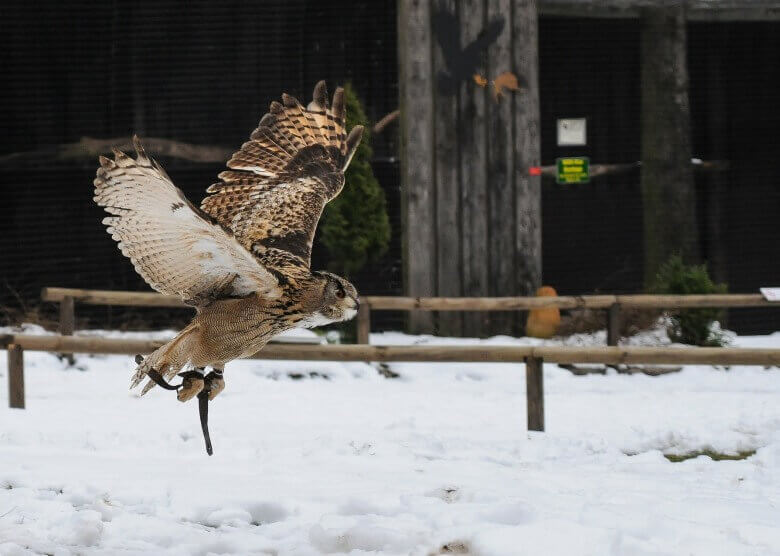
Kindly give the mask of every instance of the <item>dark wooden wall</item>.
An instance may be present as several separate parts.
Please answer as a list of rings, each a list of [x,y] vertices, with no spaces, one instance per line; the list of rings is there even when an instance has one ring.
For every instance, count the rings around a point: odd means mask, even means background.
[[[529,175],[529,168],[540,164],[536,2],[523,0],[401,0],[399,12],[399,53],[402,125],[401,132],[405,292],[414,296],[504,296],[532,294],[541,281],[541,240],[540,179]],[[442,334],[478,336],[517,331],[521,322],[515,313],[420,315],[411,317],[411,328],[416,331],[435,331]],[[496,96],[491,82],[481,88],[474,79],[475,73],[490,81],[505,71],[517,76],[521,89]]]

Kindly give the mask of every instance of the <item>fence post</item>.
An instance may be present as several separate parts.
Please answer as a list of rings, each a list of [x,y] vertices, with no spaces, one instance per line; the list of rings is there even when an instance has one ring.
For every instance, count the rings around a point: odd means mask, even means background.
[[[60,304],[60,323],[59,321],[60,334],[66,336],[72,336],[75,328],[75,302],[73,296],[64,296]],[[75,359],[74,354],[61,354],[62,357],[65,357],[70,365],[74,365]]]
[[[364,301],[359,306],[357,317],[357,344],[370,344],[370,305]]]
[[[608,310],[607,335],[607,346],[617,346],[620,338],[621,318],[621,307],[619,303],[613,303]]]
[[[24,377],[23,352],[22,346],[15,344],[9,344],[7,348],[8,378],[9,408],[16,408],[25,409]]]
[[[539,357],[525,357],[526,371],[527,420],[528,431],[544,431],[544,404],[543,381],[543,359]]]

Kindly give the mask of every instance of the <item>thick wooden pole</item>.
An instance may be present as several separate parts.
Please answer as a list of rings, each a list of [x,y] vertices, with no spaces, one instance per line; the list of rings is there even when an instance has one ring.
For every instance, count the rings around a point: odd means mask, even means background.
[[[538,68],[538,29],[536,0],[514,0],[512,20],[513,30],[513,66],[522,85],[522,89],[511,97],[514,103],[514,132],[515,248],[515,295],[533,296],[542,282],[542,236],[541,177],[529,175],[529,169],[541,164]]]
[[[459,170],[457,162],[459,158],[458,146],[459,138],[457,133],[459,84],[450,80],[438,78],[434,90],[434,123],[436,231],[437,296],[461,296],[462,270],[460,239],[461,235]],[[447,60],[458,53],[444,52],[445,45],[458,44],[439,35],[458,30],[442,26],[437,28],[437,21],[459,20],[455,0],[440,0],[434,4],[436,16],[432,30],[435,39],[432,46],[434,67],[438,73],[447,67]],[[454,312],[436,314],[437,334],[447,336],[460,336],[462,332],[462,314]]]
[[[670,3],[662,7],[645,8],[642,13],[641,38],[641,184],[644,211],[645,281],[648,285],[653,281],[661,265],[673,254],[680,254],[687,262],[696,262],[699,257],[698,231],[694,182],[691,162],[690,111],[689,105],[685,3]]]
[[[16,408],[25,409],[24,371],[23,360],[23,350],[20,345],[12,344],[7,347],[8,379],[9,403],[9,408]]]
[[[491,296],[514,295],[516,282],[515,269],[516,256],[515,249],[515,206],[514,183],[513,104],[510,92],[498,97],[490,91],[486,112],[488,149],[487,166],[489,221],[489,269]],[[512,50],[511,0],[487,0],[487,22],[503,21],[503,27],[495,42],[488,47],[488,60],[487,71],[489,80],[505,72],[514,72]],[[490,334],[512,334],[516,332],[515,325],[517,315],[506,312],[497,312],[489,314]]]
[[[529,357],[525,359],[526,365],[526,386],[527,408],[527,422],[528,430],[537,431],[544,431],[544,406],[543,371],[543,359],[539,357]]]
[[[433,71],[430,15],[431,3],[427,0],[400,0],[398,13],[400,114],[401,140],[401,170],[402,192],[404,287],[407,294],[413,296],[434,295],[436,282],[435,211],[433,107]],[[412,312],[409,317],[409,328],[412,333],[433,332],[433,319],[430,313]]]
[[[489,99],[489,89],[478,87],[472,80],[461,82],[458,125],[457,129],[460,148],[461,211],[460,232],[462,236],[462,280],[463,296],[485,297],[489,295],[488,237],[487,162],[487,132],[485,123],[486,105]],[[460,45],[467,45],[477,40],[485,25],[485,0],[460,0],[458,8],[460,17]],[[478,337],[488,336],[488,313],[477,312],[463,315],[463,332],[465,336]],[[479,72],[485,75],[487,55],[483,53]]]

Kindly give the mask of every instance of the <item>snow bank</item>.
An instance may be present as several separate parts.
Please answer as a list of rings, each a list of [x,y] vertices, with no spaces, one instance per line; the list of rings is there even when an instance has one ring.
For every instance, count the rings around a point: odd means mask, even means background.
[[[682,372],[658,377],[613,374],[576,377],[552,364],[545,365],[546,433],[526,433],[523,366],[513,364],[401,363],[388,365],[400,378],[385,379],[374,366],[360,363],[238,361],[226,367],[227,389],[212,405],[210,422],[215,456],[205,456],[195,404],[179,404],[171,393],[157,389],[142,399],[127,391],[132,362],[125,356],[77,356],[75,368],[50,353],[26,353],[27,410],[8,410],[5,357],[0,363],[0,554],[350,554],[599,555],[700,554],[749,555],[780,554],[780,383],[778,369],[686,367]],[[745,460],[716,462],[705,456],[674,464],[662,456],[709,450],[725,453],[757,452]],[[373,344],[480,342],[388,333],[372,335]],[[780,335],[734,338],[735,345],[780,347]],[[489,344],[541,342],[533,339],[500,337],[482,341]],[[568,342],[604,342],[597,335],[574,338]]]

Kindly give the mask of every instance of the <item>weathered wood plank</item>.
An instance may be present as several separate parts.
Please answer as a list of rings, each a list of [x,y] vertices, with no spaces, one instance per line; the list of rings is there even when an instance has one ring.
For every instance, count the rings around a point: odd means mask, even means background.
[[[542,277],[541,196],[541,176],[531,176],[528,169],[541,164],[540,142],[540,126],[538,68],[538,35],[537,8],[535,0],[513,0],[512,47],[513,67],[521,84],[521,90],[512,97],[514,104],[514,143],[515,244],[516,262],[514,295],[531,296],[541,284]]]
[[[544,431],[544,400],[543,377],[543,359],[531,356],[525,360],[526,366],[526,389],[527,411],[527,426],[528,430],[537,431]]]
[[[23,349],[21,345],[15,344],[7,345],[8,381],[9,407],[14,408],[25,409],[25,404],[24,370],[23,359]]]
[[[479,86],[472,80],[461,83],[458,128],[458,139],[460,143],[460,158],[461,200],[462,214],[460,228],[462,247],[462,277],[463,295],[478,297],[489,296],[488,231],[487,168],[487,139],[485,115],[488,90]],[[467,45],[474,41],[485,28],[485,0],[460,0],[459,7],[461,33],[460,37],[461,45]],[[476,313],[463,315],[463,335],[481,337],[489,335],[487,313]],[[485,53],[477,71],[484,76],[487,72],[487,57]]]
[[[436,232],[437,296],[459,296],[463,293],[461,287],[462,272],[460,234],[456,232],[462,225],[460,217],[460,192],[458,170],[459,153],[458,148],[459,136],[456,132],[458,116],[458,84],[451,85],[437,77],[437,84],[434,88],[434,120]],[[444,36],[454,30],[445,26],[437,28],[434,21],[433,33],[436,38],[433,48],[433,66],[436,77],[442,72],[450,73],[453,69],[448,66],[448,61],[457,56],[459,47],[457,37]],[[459,313],[449,312],[436,315],[437,333],[448,336],[460,336],[462,332],[462,319]],[[434,4],[438,16],[457,22],[458,14],[455,0],[441,0]]]
[[[401,161],[404,277],[405,292],[410,295],[433,295],[435,291],[435,225],[433,167],[434,156],[433,117],[433,66],[431,56],[430,2],[426,0],[400,0],[398,20],[399,38],[399,85],[400,93]],[[409,328],[412,333],[433,332],[433,321],[431,313],[412,313],[409,318]]]
[[[490,224],[489,239],[489,270],[491,295],[513,295],[515,291],[515,225],[513,180],[514,176],[513,121],[511,93],[498,97],[491,92],[487,105],[486,115],[488,140],[488,163],[487,174]],[[511,0],[487,0],[487,21],[501,20],[504,24],[497,39],[488,48],[488,81],[505,72],[512,72],[511,17]],[[515,330],[516,316],[508,313],[490,314],[490,334],[512,334]]]

